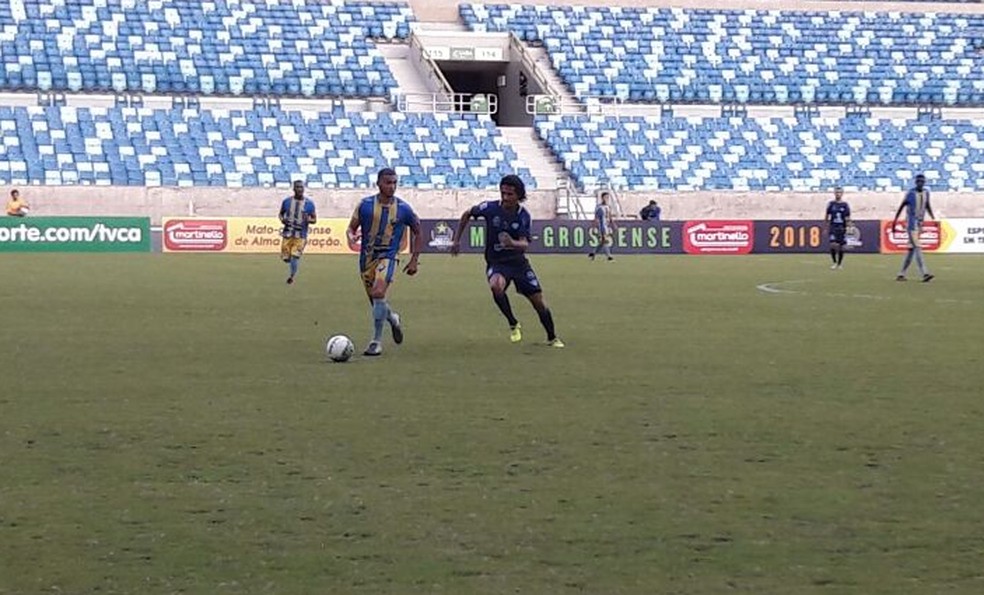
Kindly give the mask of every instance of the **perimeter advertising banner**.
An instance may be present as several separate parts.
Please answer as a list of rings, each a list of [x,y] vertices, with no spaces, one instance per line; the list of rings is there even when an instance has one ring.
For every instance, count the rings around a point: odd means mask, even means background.
[[[984,253],[984,219],[945,219],[938,221],[925,221],[920,238],[920,245],[926,252],[953,253]],[[894,227],[892,220],[884,220],[882,224],[882,251],[888,253],[902,252],[908,249],[908,233],[903,222]]]
[[[774,220],[776,221],[755,221],[754,244],[753,253],[822,253],[829,251],[829,233],[827,224],[821,220],[801,221]],[[877,253],[881,250],[880,229],[880,222],[873,220],[854,221],[847,231],[845,249],[858,253]]]
[[[149,252],[151,248],[150,219],[131,217],[0,217],[0,252]]]
[[[829,250],[829,240],[824,221],[691,220],[653,223],[638,221],[623,221],[614,235],[614,252],[624,254],[677,254],[722,255],[784,253],[819,253]],[[534,221],[532,253],[585,253],[598,245],[597,230],[593,221],[552,220],[548,221]],[[457,224],[456,220],[423,220],[422,227],[426,242],[424,252],[445,252],[450,250]],[[856,221],[854,228],[847,236],[847,248],[855,252],[876,253],[880,250],[879,221]],[[485,230],[482,222],[471,222],[460,247],[463,253],[484,251]]]
[[[899,222],[896,226],[890,219],[881,222],[881,240],[882,252],[889,253],[905,252],[909,246],[909,235],[904,222]],[[929,252],[937,252],[943,243],[943,230],[939,221],[926,221],[920,234],[919,243],[923,250]]]
[[[221,253],[279,253],[282,227],[277,218],[255,218],[235,217],[231,218],[165,218],[162,222],[162,248],[164,252]],[[349,246],[344,232],[350,220],[342,218],[327,218],[310,227],[305,254],[351,254],[359,252],[359,245]]]
[[[955,253],[984,253],[984,219],[944,219],[941,223],[941,237],[940,252]]]
[[[650,223],[639,221],[622,222],[613,236],[613,251],[622,254],[678,254],[682,252],[680,240],[681,222]],[[531,253],[586,253],[598,245],[599,238],[594,221],[555,220],[533,221]],[[455,220],[445,219],[441,220],[422,220],[422,232],[425,238],[424,252],[434,253],[448,252],[454,240],[454,233],[459,223]],[[461,253],[483,252],[485,245],[485,229],[483,221],[474,221],[469,224],[461,243]]]

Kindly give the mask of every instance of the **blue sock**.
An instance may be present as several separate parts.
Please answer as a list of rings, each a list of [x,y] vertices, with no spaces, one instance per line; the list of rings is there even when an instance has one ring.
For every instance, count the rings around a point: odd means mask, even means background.
[[[298,270],[299,263],[299,259],[296,257],[292,257],[289,262],[290,270],[290,276],[293,277],[295,276]]]
[[[373,307],[374,329],[373,341],[378,342],[382,340],[383,328],[389,314],[389,306],[385,299],[373,299]]]

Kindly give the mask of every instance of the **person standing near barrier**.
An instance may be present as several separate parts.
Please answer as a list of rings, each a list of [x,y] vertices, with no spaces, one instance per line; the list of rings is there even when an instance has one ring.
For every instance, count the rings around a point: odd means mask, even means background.
[[[530,245],[532,223],[530,213],[520,204],[526,200],[525,184],[518,176],[510,174],[503,177],[499,183],[500,200],[482,202],[465,211],[461,216],[451,248],[451,256],[457,256],[460,250],[460,242],[471,219],[483,218],[485,222],[485,250],[486,274],[494,302],[508,322],[510,329],[510,342],[517,343],[522,340],[521,325],[514,315],[506,291],[513,282],[517,291],[528,299],[534,308],[547,335],[547,346],[564,349],[565,345],[556,333],[552,313],[544,302],[542,288],[538,278],[525,254]]]
[[[920,237],[925,216],[927,212],[931,219],[936,219],[930,203],[930,194],[929,189],[925,187],[926,178],[922,173],[915,177],[915,186],[907,192],[898,209],[893,220],[892,229],[895,230],[898,226],[898,221],[902,211],[906,211],[906,225],[909,246],[901,269],[895,280],[903,282],[907,280],[906,275],[908,269],[914,259],[922,275],[922,282],[930,282],[935,276],[929,272],[924,261],[924,256],[920,244]]]
[[[846,242],[847,227],[850,223],[850,217],[851,213],[849,205],[843,199],[843,187],[837,186],[834,190],[834,199],[828,203],[825,215],[825,222],[828,226],[828,234],[830,245],[830,255],[833,263],[830,269],[839,269],[843,267],[844,249]]]
[[[593,261],[599,249],[606,255],[609,262],[614,260],[612,253],[613,235],[616,225],[612,216],[612,212],[610,204],[610,196],[608,192],[602,192],[599,198],[599,202],[595,210],[595,221],[598,233],[598,245],[588,254],[589,258]]]
[[[278,216],[283,226],[281,242],[281,259],[288,264],[290,273],[286,283],[293,284],[306,243],[309,225],[317,222],[316,208],[314,202],[305,196],[305,185],[303,181],[297,179],[293,184],[293,196],[283,199]]]

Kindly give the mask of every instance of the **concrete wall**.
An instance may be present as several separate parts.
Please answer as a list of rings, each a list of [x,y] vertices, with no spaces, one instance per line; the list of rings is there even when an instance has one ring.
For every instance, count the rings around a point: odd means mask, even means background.
[[[150,216],[155,224],[164,216],[268,216],[275,214],[283,197],[289,194],[289,189],[224,188],[66,187],[35,186],[20,188],[22,197],[32,204],[33,216],[56,215],[119,215]],[[696,218],[815,219],[822,218],[830,193],[743,193],[718,191],[685,193],[651,192],[619,193],[619,199],[625,213],[634,214],[652,198],[662,206],[664,219],[677,220]],[[404,189],[399,194],[411,203],[420,216],[427,218],[456,218],[468,207],[478,202],[498,198],[495,190],[454,190],[428,191]],[[849,193],[845,195],[857,219],[889,218],[893,215],[902,193]],[[321,217],[348,217],[360,198],[372,193],[370,189],[352,190],[334,190],[312,189],[308,194],[316,201]],[[977,193],[933,193],[932,204],[938,216],[957,217],[984,217],[984,202]],[[552,191],[533,191],[527,205],[535,219],[545,219],[554,217],[556,194]],[[584,208],[590,212],[595,204],[591,197],[582,200]]]

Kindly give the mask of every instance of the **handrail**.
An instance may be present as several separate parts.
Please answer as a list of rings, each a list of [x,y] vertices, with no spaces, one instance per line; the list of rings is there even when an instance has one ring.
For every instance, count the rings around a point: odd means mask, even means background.
[[[510,49],[519,55],[521,62],[525,69],[531,73],[536,82],[544,92],[552,95],[561,96],[560,90],[553,88],[549,81],[543,73],[539,65],[530,56],[526,47],[515,33],[509,32],[510,45]]]
[[[456,113],[495,114],[498,110],[498,96],[494,94],[478,94],[452,93],[448,95],[440,93],[402,93],[397,96],[396,107],[400,112],[411,113]]]
[[[432,58],[431,59],[415,30],[411,30],[409,39],[411,51],[411,56],[419,70],[426,74],[438,92],[442,92],[449,96],[454,94],[454,90]]]
[[[572,100],[564,97],[550,94],[540,94],[526,96],[526,113],[533,115],[542,115],[557,114],[610,115],[619,116],[621,112],[620,107],[624,101],[618,96],[595,96]]]

